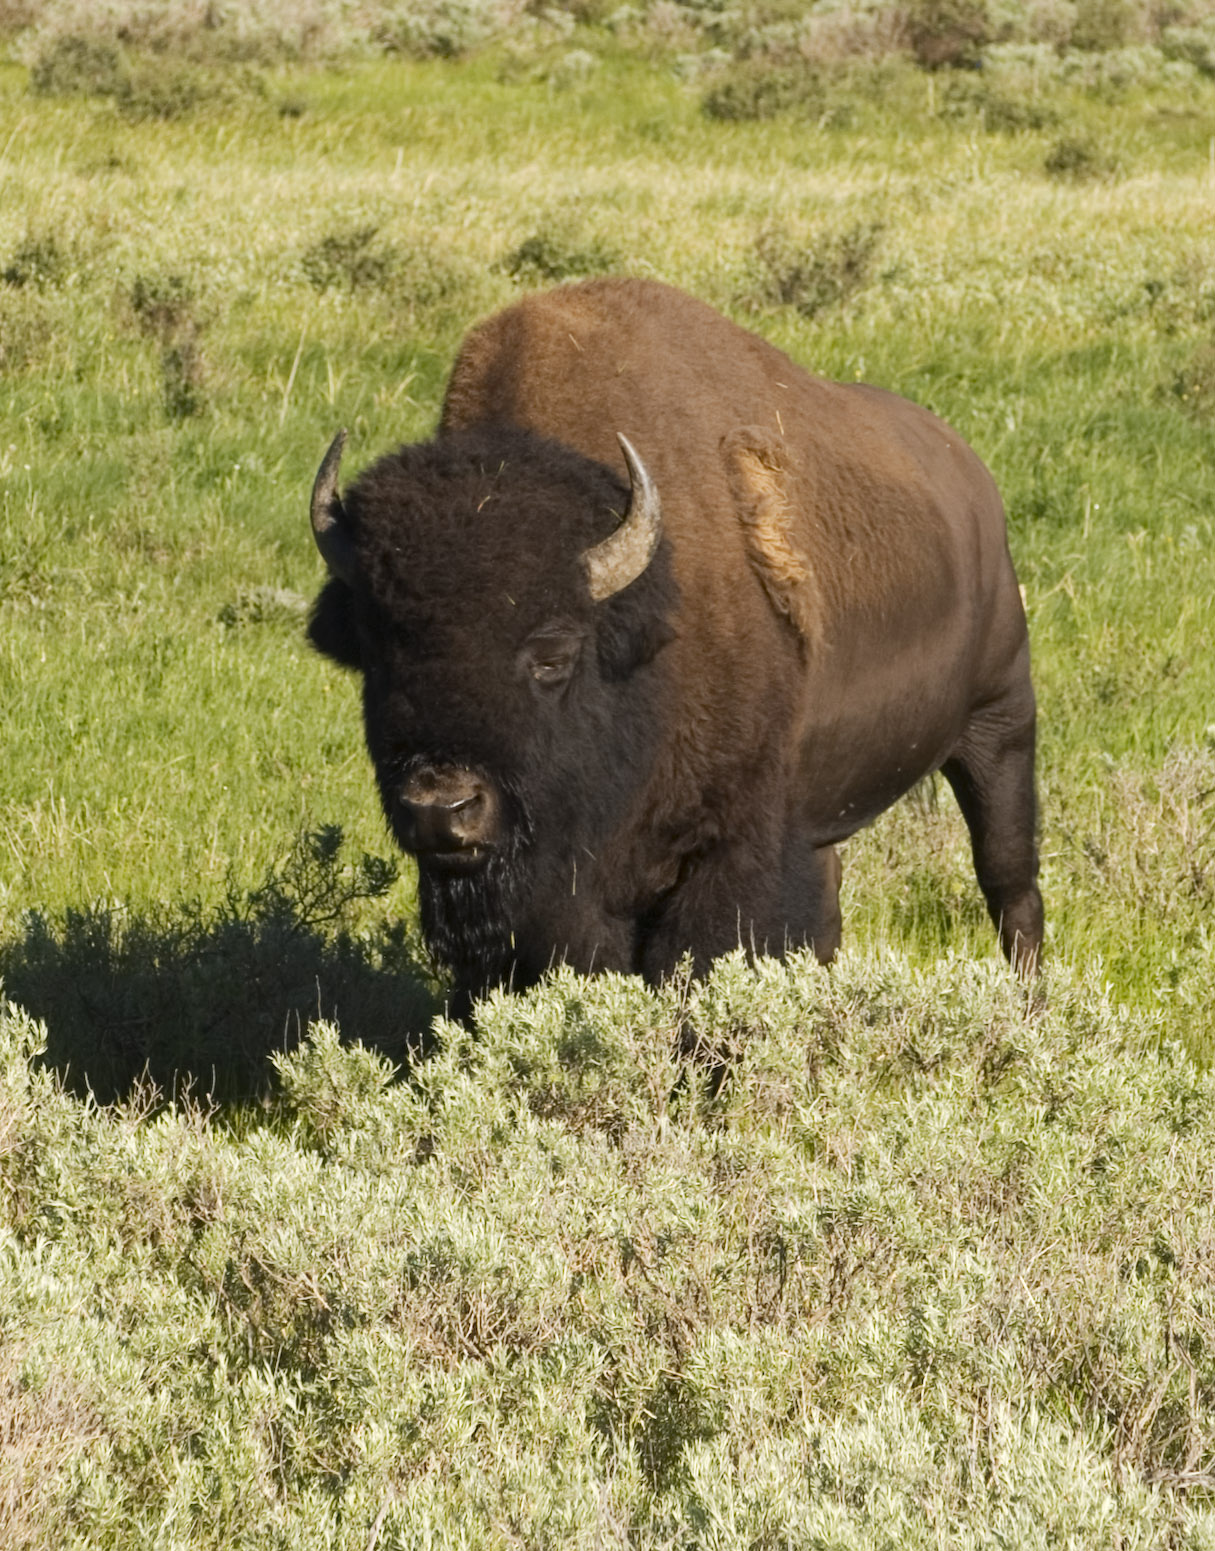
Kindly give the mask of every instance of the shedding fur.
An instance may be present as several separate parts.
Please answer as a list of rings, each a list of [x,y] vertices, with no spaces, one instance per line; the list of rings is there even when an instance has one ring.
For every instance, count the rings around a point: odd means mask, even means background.
[[[746,426],[724,436],[721,446],[729,473],[731,488],[747,545],[748,557],[775,610],[786,619],[808,646],[821,646],[825,635],[824,611],[817,577],[808,558],[796,539],[796,509],[790,494],[791,478],[782,441],[759,427]]]

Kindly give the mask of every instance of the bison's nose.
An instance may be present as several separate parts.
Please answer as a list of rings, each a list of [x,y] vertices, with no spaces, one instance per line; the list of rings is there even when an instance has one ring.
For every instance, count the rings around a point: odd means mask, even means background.
[[[426,766],[414,771],[403,784],[398,796],[408,832],[408,848],[420,856],[450,859],[471,859],[496,841],[499,821],[499,803],[492,786],[467,768]]]

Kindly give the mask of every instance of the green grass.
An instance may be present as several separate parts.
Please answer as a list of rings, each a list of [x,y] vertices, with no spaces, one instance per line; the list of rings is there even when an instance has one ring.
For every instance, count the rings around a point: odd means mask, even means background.
[[[962,84],[890,61],[836,71],[818,118],[719,121],[701,110],[707,80],[590,32],[591,67],[511,44],[462,62],[355,61],[242,76],[159,119],[125,97],[32,96],[24,67],[0,69],[0,977],[46,1032],[7,1012],[0,1094],[0,1541],[15,1546],[829,1545],[1208,1546],[1215,1437],[1209,1264],[1215,804],[1215,273],[1210,79],[1025,80],[1000,62]],[[416,937],[410,867],[394,870],[362,743],[356,685],[306,648],[302,620],[323,573],[304,517],[313,471],[336,426],[351,427],[350,469],[432,429],[451,357],[469,324],[531,283],[605,269],[652,275],[694,291],[824,374],[885,384],[945,414],[987,459],[1004,491],[1035,651],[1049,975],[1030,1007],[1000,964],[950,793],[930,782],[845,848],[845,958],[835,971],[726,964],[707,988],[555,983],[485,1009],[475,1038],[440,1025],[439,1052],[391,1082],[425,1041],[439,990]],[[677,1051],[698,1039],[731,1073],[719,1095]],[[1064,140],[1091,150],[1062,175]]]

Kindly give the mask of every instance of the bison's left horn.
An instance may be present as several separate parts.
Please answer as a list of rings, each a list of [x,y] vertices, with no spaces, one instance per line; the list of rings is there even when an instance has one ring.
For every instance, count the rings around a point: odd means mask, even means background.
[[[607,539],[585,551],[582,557],[592,598],[601,602],[627,586],[644,572],[656,551],[661,534],[661,505],[657,489],[634,448],[623,434],[617,433],[630,475],[631,495],[628,512],[619,526]]]
[[[349,583],[353,580],[356,564],[354,546],[347,527],[338,488],[338,474],[347,431],[343,429],[337,433],[322,462],[313,487],[310,512],[312,529],[317,546],[329,569],[334,576]]]

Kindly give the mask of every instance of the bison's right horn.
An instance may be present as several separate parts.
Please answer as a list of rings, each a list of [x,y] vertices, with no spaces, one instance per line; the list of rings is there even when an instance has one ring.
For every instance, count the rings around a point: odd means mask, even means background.
[[[624,435],[617,433],[630,475],[631,495],[628,512],[619,526],[607,539],[585,551],[582,557],[592,598],[597,602],[605,600],[628,585],[643,573],[656,551],[661,534],[661,506],[658,492],[638,454]]]
[[[343,428],[335,436],[320,466],[312,492],[310,513],[312,530],[318,548],[332,574],[349,583],[353,580],[356,567],[355,549],[347,527],[338,488],[338,473],[347,432]]]

